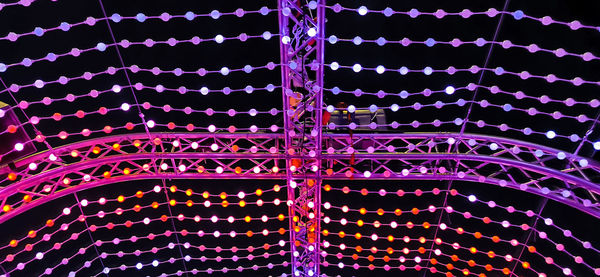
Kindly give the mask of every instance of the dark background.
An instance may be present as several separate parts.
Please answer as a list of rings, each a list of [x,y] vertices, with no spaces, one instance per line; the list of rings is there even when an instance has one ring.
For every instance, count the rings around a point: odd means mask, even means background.
[[[11,105],[22,123],[32,116],[48,117],[58,112],[65,117],[59,121],[44,118],[35,128],[47,137],[50,146],[55,147],[84,139],[75,133],[64,140],[56,137],[59,132],[78,133],[83,129],[100,130],[106,126],[120,127],[129,122],[141,124],[137,106],[126,112],[117,108],[123,103],[148,102],[159,108],[168,103],[172,108],[226,111],[231,108],[237,111],[282,109],[281,90],[230,93],[212,92],[205,96],[192,90],[183,95],[173,90],[159,93],[152,89],[134,90],[127,86],[140,82],[150,87],[160,84],[168,88],[242,89],[248,85],[258,88],[281,84],[280,67],[273,70],[257,69],[250,73],[232,72],[227,77],[217,73],[176,75],[128,72],[129,81],[123,72],[99,75],[90,80],[73,80],[66,85],[52,84],[39,89],[28,86],[11,95],[1,86],[0,100]],[[334,105],[340,100],[363,109],[373,104],[386,108],[395,103],[403,107],[415,104],[431,105],[436,102],[455,103],[460,99],[468,101],[464,106],[446,105],[442,108],[426,107],[421,109],[405,108],[397,112],[385,109],[387,121],[408,124],[414,121],[429,123],[436,119],[446,122],[465,117],[472,101],[486,100],[495,105],[510,104],[517,109],[533,108],[551,114],[557,111],[564,115],[597,118],[598,109],[585,104],[570,106],[555,102],[544,104],[534,99],[521,99],[480,88],[477,93],[460,88],[454,94],[435,93],[428,97],[417,95],[404,99],[396,95],[380,98],[370,95],[334,94],[329,90],[336,86],[349,92],[359,88],[365,92],[383,91],[396,94],[403,90],[413,94],[428,89],[439,91],[450,85],[463,88],[472,83],[490,87],[495,85],[511,93],[522,91],[525,95],[537,98],[545,95],[560,102],[570,97],[581,103],[597,99],[598,86],[587,84],[577,86],[563,82],[548,83],[538,79],[523,80],[507,74],[498,76],[491,72],[424,75],[420,73],[385,72],[381,75],[365,70],[357,74],[346,68],[334,71],[326,69],[324,103]],[[384,37],[389,41],[407,38],[417,42],[432,38],[438,41],[492,39],[498,30],[496,41],[510,40],[513,44],[526,45],[533,43],[544,49],[562,48],[571,53],[600,55],[600,32],[591,29],[570,30],[568,26],[554,24],[547,26],[529,19],[516,20],[508,13],[497,27],[501,16],[474,15],[468,19],[449,15],[442,19],[423,14],[414,19],[404,15],[385,16],[371,13],[361,17],[350,11],[336,13],[328,8],[326,34],[349,40],[357,36],[371,40]],[[270,62],[279,63],[279,39],[275,36],[269,40],[258,38],[243,42],[233,40],[218,44],[210,40],[199,44],[181,43],[174,47],[162,44],[151,47],[138,45],[119,49],[123,62],[119,58],[115,47],[59,58],[55,62],[43,61],[34,63],[31,67],[15,66],[0,74],[5,86],[33,84],[36,80],[53,81],[62,76],[73,77],[114,67],[137,65],[142,68],[181,69],[187,71],[242,68],[246,65],[263,66]],[[435,46],[362,43],[359,47],[348,41],[326,45],[326,63],[336,62],[350,66],[356,63],[371,69],[381,64],[392,70],[405,66],[411,69],[483,66],[515,72],[527,71],[534,75],[554,74],[560,78],[599,81],[600,62],[567,56],[560,58],[551,53],[530,53],[525,49],[494,46],[489,57],[490,45]],[[148,38],[159,41],[170,39],[213,38],[218,34],[232,38],[242,33],[259,36],[265,31],[278,34],[277,12],[266,15],[248,14],[241,18],[230,15],[219,18],[199,17],[192,20],[174,18],[167,22],[148,18],[143,24],[132,19],[110,24],[117,41],[141,42]],[[515,138],[574,152],[582,142],[565,139],[575,133],[581,138],[591,129],[588,139],[593,143],[600,136],[592,121],[580,122],[571,118],[554,119],[544,114],[533,116],[515,109],[508,113],[497,107],[483,108],[474,103],[468,122],[481,120],[494,125],[506,124],[514,129],[505,132],[496,127],[479,128],[469,122],[463,132]],[[73,48],[88,49],[100,42],[111,44],[112,38],[105,21],[97,21],[94,26],[74,26],[67,32],[56,30],[39,37],[32,35],[21,37],[15,42],[0,41],[0,62],[8,65],[21,62],[23,58],[40,59],[50,53],[65,54]],[[38,0],[29,7],[13,6],[0,9],[0,36],[32,32],[35,27],[52,28],[63,22],[83,22],[86,17],[103,18],[100,2],[67,0],[54,1]],[[239,8],[255,11],[264,6],[275,9],[277,1],[108,1],[103,2],[106,15],[134,16],[138,13],[155,16],[165,12],[180,16],[189,11],[206,15],[216,9],[222,12],[232,12]],[[212,124],[224,129],[232,125],[240,128],[282,126],[281,114],[252,117],[242,114],[233,117],[223,114],[209,116],[202,112],[186,113],[152,108],[141,112],[159,124],[151,131],[170,131],[164,126],[170,121],[179,126],[175,131],[183,131],[189,122],[202,129]],[[549,16],[560,21],[578,20],[586,25],[600,26],[598,1],[532,1],[509,1],[507,11],[521,10],[533,17]],[[363,4],[374,11],[390,7],[397,11],[407,11],[413,8],[428,12],[443,9],[448,12],[459,12],[466,8],[473,11],[502,10],[507,2],[503,1],[341,1],[344,7],[357,8]],[[425,198],[409,197],[399,198],[323,192],[323,200],[358,207],[383,208],[390,210],[443,205],[444,194]],[[42,225],[46,219],[58,215],[63,207],[77,203],[69,196],[31,211],[4,224],[0,230],[0,245],[6,245],[13,238],[25,236],[28,230]],[[505,206],[513,205],[520,210],[538,210],[542,200],[529,194],[477,184],[454,182],[452,186],[465,195],[475,194],[480,199],[493,200]],[[579,239],[597,244],[597,220],[550,200],[541,215],[552,218],[556,224],[571,230]],[[528,232],[486,224],[454,214],[441,219],[449,225],[508,239],[526,240]],[[83,231],[79,240],[10,276],[34,276],[90,243]],[[449,197],[449,205],[482,216],[505,219],[516,224],[532,224],[532,219],[471,203],[460,197]],[[394,190],[401,186],[404,190],[446,188],[447,182],[349,182],[336,182],[331,186]],[[575,276],[593,276],[593,272],[564,253],[558,253],[550,242],[532,237],[529,242],[560,265],[571,267]],[[440,230],[442,239],[518,257],[519,248]],[[249,190],[266,185],[262,181],[242,182],[231,181],[190,181],[176,183],[182,187],[206,186],[211,192]],[[80,193],[80,197],[110,197],[151,188],[160,181],[111,185]],[[571,239],[565,239],[552,227],[538,224],[555,241],[563,242],[567,250],[597,268],[598,250],[587,250]],[[495,268],[512,267],[515,263],[443,247],[444,252],[474,259],[478,264],[492,263]],[[105,262],[112,267],[180,255],[176,250],[166,250],[154,257],[109,258]],[[533,268],[550,276],[563,275],[555,265],[548,265],[539,256],[524,251],[523,260],[529,261]],[[393,132],[460,132],[461,127],[451,123],[437,127],[423,123],[417,128],[402,126]],[[62,276],[98,255],[90,249],[52,274]],[[369,276],[375,274],[365,269],[357,271],[329,266],[322,271],[328,275]],[[94,234],[94,240],[129,236],[139,230],[118,230]],[[409,230],[399,228],[399,235],[433,237],[434,228]],[[112,109],[107,115],[90,114],[81,119],[70,116],[80,109],[88,113],[97,111],[101,107]],[[435,223],[438,213],[396,219]],[[91,90],[108,91],[115,83],[123,86],[121,93],[106,92],[95,98],[86,96]],[[577,154],[596,158],[591,143],[584,143]],[[276,270],[257,271],[256,276],[277,275],[291,270],[280,267]],[[159,275],[150,269],[146,272],[113,272],[109,275]],[[138,231],[159,233],[171,227],[167,223]],[[242,217],[249,213],[262,215],[264,208],[230,212]],[[179,263],[161,266],[160,272],[174,272],[183,266]],[[102,268],[97,262],[80,276],[98,274]],[[192,243],[212,245],[226,244],[223,240],[204,239]],[[239,247],[265,242],[238,238]],[[144,132],[144,127],[137,125],[132,131],[117,129],[113,133]],[[124,252],[148,246],[120,244]],[[25,111],[13,107],[20,101],[31,102]],[[63,100],[47,105],[39,103],[44,97]],[[517,276],[535,276],[517,265]],[[333,243],[356,243],[350,238],[336,240],[327,238]],[[527,126],[540,134],[524,135],[521,130]],[[399,272],[378,270],[376,274],[397,276]],[[145,216],[158,217],[165,211],[147,211]],[[1,262],[1,266],[10,271],[17,263]],[[272,264],[289,260],[289,254],[282,258],[271,258]],[[559,135],[551,140],[544,135],[550,129]],[[76,222],[70,230],[82,231],[86,227]],[[69,93],[79,97],[71,103],[64,100]],[[25,129],[32,138],[36,130],[26,124]],[[36,254],[35,250],[17,259],[26,260]],[[268,228],[288,227],[285,220]],[[2,248],[0,260],[13,251]],[[423,274],[408,270],[404,276],[419,276]],[[268,214],[286,213],[281,206]],[[203,268],[232,265],[199,264]],[[179,228],[200,228],[177,222]],[[36,143],[38,150],[45,150],[47,145]],[[326,257],[335,266],[338,258]],[[440,262],[448,263],[450,258],[439,257]],[[348,234],[359,227],[349,225]],[[267,260],[257,259],[255,264],[265,264]],[[97,131],[90,138],[106,135]],[[151,245],[166,245],[167,239]],[[117,251],[103,246],[99,251]],[[466,264],[458,262],[454,266],[466,268]],[[75,219],[80,214],[73,212],[69,219]],[[262,222],[251,227],[261,229]],[[485,272],[481,267],[471,272]],[[332,223],[330,229],[341,227]],[[58,236],[50,242],[63,240]],[[166,201],[157,195],[156,201]],[[369,265],[363,258],[359,263]]]

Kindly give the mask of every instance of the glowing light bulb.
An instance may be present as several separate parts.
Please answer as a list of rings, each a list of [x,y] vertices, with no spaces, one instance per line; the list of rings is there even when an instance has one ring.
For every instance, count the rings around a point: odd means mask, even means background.
[[[153,128],[155,126],[155,122],[152,120],[148,120],[146,124],[148,128]]]
[[[179,147],[180,145],[180,141],[178,140],[174,140],[172,143],[174,147]]]
[[[124,103],[121,105],[121,109],[124,111],[128,111],[130,109],[130,105],[128,103]]]
[[[431,75],[433,73],[433,69],[430,67],[425,67],[423,71],[424,74],[427,75]]]
[[[359,72],[362,70],[362,66],[359,64],[355,64],[355,66],[354,64],[352,68],[353,70],[353,71],[358,73]]]
[[[455,88],[452,86],[447,86],[445,89],[445,93],[449,95],[451,95],[455,92]]]
[[[14,145],[14,149],[17,151],[22,151],[24,149],[24,145],[21,143],[17,143]]]
[[[368,13],[368,9],[364,6],[362,6],[358,8],[358,14],[362,16],[366,15]]]
[[[229,74],[230,70],[226,67],[222,67],[224,68],[221,68],[220,73],[225,76]]]

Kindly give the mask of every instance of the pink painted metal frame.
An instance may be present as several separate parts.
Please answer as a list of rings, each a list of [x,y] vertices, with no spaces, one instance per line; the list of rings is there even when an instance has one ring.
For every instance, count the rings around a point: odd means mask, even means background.
[[[305,1],[291,0],[278,0],[284,129],[283,133],[152,133],[146,128],[146,133],[109,136],[87,140],[41,152],[14,162],[20,179],[15,182],[4,180],[0,182],[0,206],[10,205],[14,210],[0,215],[0,224],[55,199],[84,190],[108,184],[147,179],[271,179],[285,180],[288,197],[292,274],[296,276],[319,276],[320,268],[321,183],[325,180],[453,180],[484,183],[525,191],[571,206],[600,219],[600,186],[592,181],[590,176],[599,176],[600,164],[580,156],[537,144],[490,136],[461,133],[379,133],[346,135],[324,132],[322,120],[324,76],[325,0],[319,0],[315,9],[310,9]],[[2,166],[0,175],[14,170]],[[33,170],[28,166],[32,163],[36,165]],[[25,201],[23,196],[28,196],[31,201]]]

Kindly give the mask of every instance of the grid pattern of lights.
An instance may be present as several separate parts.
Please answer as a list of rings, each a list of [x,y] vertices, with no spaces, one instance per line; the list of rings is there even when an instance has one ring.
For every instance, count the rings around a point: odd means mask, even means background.
[[[475,194],[466,195],[455,189],[448,191],[441,188],[388,191],[373,184],[360,188],[360,183],[351,183],[351,185],[324,185],[323,208],[325,212],[323,218],[324,226],[322,231],[324,238],[322,251],[324,272],[333,272],[347,268],[355,270],[364,269],[372,271],[383,270],[388,271],[425,270],[450,276],[463,275],[484,276],[488,274],[512,275],[519,266],[519,275],[529,270],[537,276],[552,276],[551,272],[540,272],[532,260],[541,261],[556,268],[557,272],[570,276],[573,272],[570,266],[581,266],[589,274],[600,275],[600,268],[592,261],[586,261],[575,253],[587,252],[600,253],[590,242],[579,238],[571,231],[561,227],[552,219],[531,210],[523,210],[518,207],[480,199]],[[463,218],[466,225],[459,225],[442,221],[428,222],[428,218],[434,218],[440,213],[446,213],[453,223],[458,218]],[[381,205],[388,208],[364,208],[353,201],[358,194],[366,199],[360,202],[368,206]],[[435,205],[446,196],[449,202],[456,203],[467,210],[456,208],[449,204],[442,206]],[[423,198],[419,202],[404,198]],[[485,214],[502,215],[495,218]],[[539,239],[534,242],[530,236],[534,236]],[[408,205],[419,203],[415,208]],[[343,198],[350,202],[341,202]],[[520,215],[516,220],[514,214]],[[523,238],[522,234],[530,235]]]
[[[42,43],[53,35],[108,29],[110,37],[32,55],[25,53],[0,60],[0,96],[10,100],[10,109],[22,114],[25,119],[0,131],[0,135],[14,135],[21,128],[33,131],[29,140],[16,142],[8,153],[20,152],[32,141],[41,152],[0,168],[0,222],[26,217],[31,210],[48,208],[48,218],[38,219],[0,239],[0,277],[27,275],[103,276],[117,271],[136,275],[146,271],[167,276],[238,273],[304,276],[347,274],[374,274],[394,271],[450,276],[549,276],[600,275],[600,264],[593,258],[600,255],[595,237],[544,210],[549,198],[596,217],[600,216],[598,177],[600,165],[580,149],[600,150],[593,132],[600,118],[600,100],[582,92],[600,86],[599,79],[515,67],[487,65],[492,49],[562,62],[574,60],[586,68],[600,61],[593,49],[572,50],[496,37],[504,18],[523,24],[559,27],[571,33],[600,31],[600,26],[496,8],[463,11],[373,8],[367,2],[354,5],[280,0],[252,10],[167,12],[108,15],[103,2],[99,1],[103,16],[85,16],[74,22],[32,27],[32,32],[9,31],[0,42],[12,46],[31,40]],[[442,24],[450,19],[468,22],[477,17],[500,20],[492,40],[476,37],[396,37],[387,33],[351,34],[306,26],[290,34],[267,27],[254,31],[191,36],[116,38],[113,28],[127,24],[146,26],[209,20],[215,24],[252,17],[265,22],[282,16],[296,23],[323,9],[331,16],[348,15],[389,20],[403,18],[415,22],[429,18]],[[407,65],[382,62],[328,58],[321,62],[294,59],[300,52],[321,53],[323,44],[334,53],[337,47],[391,49],[490,49],[485,64]],[[124,62],[131,51],[156,51],[160,48],[207,47],[222,49],[232,44],[290,49],[279,61],[267,57],[259,62],[186,66]],[[323,82],[323,72],[352,79],[366,74],[378,78],[474,78],[480,81],[458,81],[416,89],[355,87],[337,81]],[[51,73],[56,75],[19,81],[7,80],[8,74],[112,55],[119,62],[103,64],[103,69]],[[464,189],[474,181],[514,189],[513,193],[541,195],[540,208]],[[321,116],[383,112],[395,119],[385,123],[321,122]],[[213,183],[208,186],[186,184],[186,179],[245,179],[252,190]],[[572,94],[547,96],[539,87],[515,88],[511,83],[535,82],[547,86],[566,86]],[[0,3],[0,13],[36,5],[35,0]],[[530,119],[532,123],[471,114],[472,109]],[[222,99],[211,103],[158,102],[158,96],[174,99]],[[550,120],[569,122],[568,128],[546,129],[537,123]],[[176,81],[188,78],[224,81],[199,85]],[[278,101],[246,103],[244,99],[267,95]],[[351,104],[320,103],[325,99],[356,99]],[[406,112],[420,115],[437,111],[424,119],[398,116]],[[409,189],[401,182],[429,181]],[[353,132],[381,130],[393,131],[389,134]],[[99,193],[97,188],[106,185],[117,189]],[[123,183],[140,185],[136,189],[120,187]],[[483,75],[492,76],[494,81],[482,83]],[[275,74],[274,80],[253,77]],[[227,100],[243,103],[232,109]],[[410,135],[404,131],[427,132],[423,135]],[[515,135],[525,141],[503,138]],[[230,86],[236,79],[249,79]],[[78,83],[90,84],[82,90]]]
[[[285,186],[260,186],[255,191],[217,192],[213,188],[203,191],[163,184],[140,190],[128,195],[120,194],[113,198],[99,197],[92,199],[76,197],[76,202],[57,210],[61,213],[53,217],[39,220],[30,226],[39,226],[24,232],[23,236],[9,238],[8,243],[1,246],[2,260],[1,265],[6,271],[5,276],[35,271],[40,262],[44,262],[46,267],[39,276],[51,275],[55,272],[64,272],[67,268],[69,276],[80,274],[90,274],[87,270],[95,263],[102,263],[103,269],[93,276],[106,274],[111,271],[139,270],[158,267],[163,264],[186,263],[187,273],[203,273],[237,271],[254,271],[264,268],[287,267],[289,263],[282,259],[290,255],[287,239],[287,216],[283,213],[286,209]],[[172,221],[187,225],[195,229],[170,229]],[[128,260],[132,257],[140,257],[138,263],[120,265],[115,262]],[[64,253],[61,249],[72,247],[76,243],[86,246]],[[224,263],[225,267],[214,268],[206,267],[214,262]],[[218,210],[230,216],[211,215],[210,210]],[[234,247],[228,248],[223,240],[235,241]],[[178,249],[181,255],[163,254]],[[135,251],[127,252],[132,244],[138,245]],[[271,263],[275,257],[280,257],[281,263]],[[70,260],[79,261],[79,257],[85,257],[79,265]],[[97,252],[91,259],[86,255]],[[152,254],[156,259],[146,260]],[[241,266],[231,266],[239,262]],[[84,241],[94,239],[88,244]]]

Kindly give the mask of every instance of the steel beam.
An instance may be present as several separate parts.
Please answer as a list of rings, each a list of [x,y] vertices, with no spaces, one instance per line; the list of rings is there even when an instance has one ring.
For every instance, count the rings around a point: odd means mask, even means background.
[[[292,255],[292,276],[319,276],[320,213],[321,169],[323,88],[324,60],[325,0],[317,0],[317,5],[312,7],[307,1],[297,0],[278,0],[278,6],[280,33],[280,49],[282,69],[282,92],[284,108],[284,128],[286,163],[286,177],[288,185],[289,217],[290,221],[290,236]]]

